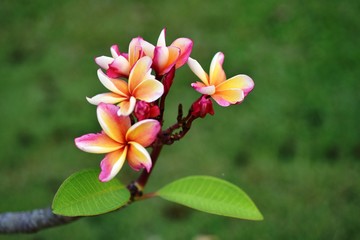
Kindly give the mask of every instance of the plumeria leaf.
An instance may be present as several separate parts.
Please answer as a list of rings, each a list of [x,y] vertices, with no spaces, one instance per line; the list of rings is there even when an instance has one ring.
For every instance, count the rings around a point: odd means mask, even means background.
[[[158,191],[156,195],[164,199],[177,203],[202,211],[209,213],[231,217],[250,220],[261,220],[264,218],[255,205],[245,192],[236,186],[224,180],[208,176],[191,176],[177,180],[167,185]]]
[[[130,194],[127,188],[116,179],[114,179],[106,183],[100,182],[98,178],[100,170],[88,169],[73,174],[62,183],[55,196],[53,201],[52,208],[54,213],[65,216],[87,216],[103,214],[117,209],[125,205],[130,200]]]

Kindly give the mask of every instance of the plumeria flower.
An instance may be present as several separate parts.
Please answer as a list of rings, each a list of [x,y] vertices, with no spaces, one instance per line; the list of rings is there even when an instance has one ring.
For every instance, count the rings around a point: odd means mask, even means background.
[[[110,78],[128,77],[131,69],[139,59],[145,55],[142,45],[148,49],[151,48],[152,45],[141,38],[142,37],[136,37],[138,38],[133,38],[129,45],[128,49],[128,53],[121,53],[117,45],[113,45],[110,50],[112,57],[102,56],[95,58],[95,62],[102,68],[106,71],[107,76],[112,77]]]
[[[165,27],[161,32],[157,42],[157,46],[154,46],[145,41],[141,41],[142,48],[146,55],[151,57],[153,60],[153,68],[157,74],[161,76],[169,72],[174,65],[176,69],[184,65],[187,61],[189,57],[192,50],[193,44],[192,40],[185,38],[179,38],[174,41],[170,46],[166,46],[166,41],[165,39],[166,31]]]
[[[224,54],[220,52],[215,54],[212,60],[210,67],[209,75],[205,72],[199,63],[195,60],[191,58],[188,59],[188,64],[191,70],[203,81],[190,84],[195,90],[204,95],[208,95],[212,97],[219,105],[225,107],[230,105],[239,103],[243,101],[245,96],[252,90],[254,86],[254,82],[249,76],[241,74],[233,77],[229,79],[226,79],[226,76],[222,66],[224,59]]]
[[[86,99],[92,104],[97,105],[102,102],[105,103],[118,104],[119,108],[118,113],[119,116],[129,116],[133,111],[136,104],[136,100],[141,100],[149,103],[154,101],[161,97],[164,91],[164,87],[162,83],[155,79],[155,78],[151,73],[151,68],[152,61],[150,57],[144,56],[138,60],[132,69],[131,69],[128,82],[123,80],[110,78],[99,69],[97,73],[100,81],[111,92],[99,94],[91,98]]]
[[[75,139],[75,143],[78,148],[86,152],[101,154],[106,153],[105,157],[101,162],[101,172],[98,179],[103,182],[109,181],[120,171],[126,159],[133,169],[137,171],[144,168],[149,172],[152,166],[151,157],[145,148],[154,142],[161,127],[158,121],[151,119],[140,121],[131,126],[131,122],[129,117],[121,116],[117,115],[118,108],[116,105],[100,103],[97,108],[97,117],[103,131],[101,133],[91,134],[87,134]]]

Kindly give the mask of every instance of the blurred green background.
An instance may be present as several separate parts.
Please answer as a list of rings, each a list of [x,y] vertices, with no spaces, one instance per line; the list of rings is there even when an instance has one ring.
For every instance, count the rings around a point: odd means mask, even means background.
[[[155,190],[172,180],[194,174],[204,174],[222,178],[235,183],[251,196],[265,217],[263,222],[252,222],[211,215],[182,207],[157,199],[137,203],[120,212],[83,219],[71,224],[43,231],[33,235],[0,236],[0,239],[143,239],[151,240],[172,239],[199,239],[206,235],[210,239],[360,239],[360,146],[359,129],[360,71],[359,58],[360,2],[351,0],[337,1],[284,1],[280,0],[258,1],[233,0],[221,1],[110,1],[47,1],[43,0],[23,1],[1,0],[0,5],[0,107],[1,111],[0,128],[0,212],[26,210],[49,206],[58,187],[64,179],[74,172],[85,168],[98,167],[101,156],[82,152],[74,147],[73,139],[85,133],[96,132],[100,129],[95,116],[95,107],[87,103],[85,97],[106,91],[96,77],[97,66],[92,59],[96,56],[108,55],[111,44],[119,44],[121,50],[126,51],[131,38],[141,36],[154,44],[162,28],[167,26],[167,43],[184,36],[195,40],[192,55],[207,69],[214,54],[219,50],[225,53],[224,69],[229,77],[241,73],[249,74],[255,81],[256,87],[243,104],[226,108],[215,107],[216,115],[195,122],[186,138],[164,150],[148,186],[148,191]],[[176,106],[181,102],[187,108],[199,95],[189,85],[197,79],[186,66],[178,71],[169,99],[165,124],[174,123]],[[125,183],[135,179],[137,175],[127,165],[118,176]]]

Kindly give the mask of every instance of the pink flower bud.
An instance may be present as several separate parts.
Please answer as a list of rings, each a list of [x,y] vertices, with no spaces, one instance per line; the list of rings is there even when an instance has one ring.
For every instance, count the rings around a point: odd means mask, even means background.
[[[214,115],[214,111],[213,109],[212,102],[209,97],[210,96],[204,95],[201,96],[201,97],[192,104],[192,112],[191,114],[196,117],[200,117],[203,118],[208,114]]]
[[[148,103],[144,101],[138,101],[136,104],[134,112],[135,116],[138,120],[139,121],[150,118],[154,118],[158,116],[160,113],[159,107],[158,106],[153,104],[154,103]]]

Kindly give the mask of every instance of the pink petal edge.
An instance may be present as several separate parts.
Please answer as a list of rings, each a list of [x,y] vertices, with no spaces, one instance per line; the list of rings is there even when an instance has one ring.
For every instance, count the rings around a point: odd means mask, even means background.
[[[101,171],[99,175],[99,180],[102,182],[107,182],[114,178],[120,170],[122,167],[126,159],[127,151],[127,147],[118,150],[107,154],[101,162],[100,165]]]

